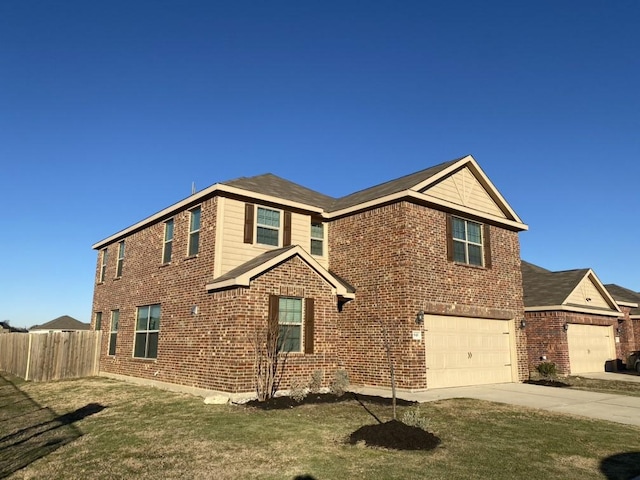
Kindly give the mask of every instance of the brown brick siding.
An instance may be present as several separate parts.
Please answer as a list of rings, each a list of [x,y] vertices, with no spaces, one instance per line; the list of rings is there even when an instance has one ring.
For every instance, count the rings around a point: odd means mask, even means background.
[[[105,282],[95,286],[93,312],[103,311],[103,342],[101,356],[101,371],[202,388],[238,393],[254,391],[253,363],[254,355],[252,339],[257,324],[266,323],[269,293],[315,298],[315,351],[313,355],[289,354],[282,388],[286,388],[292,376],[309,377],[315,369],[325,370],[325,383],[329,382],[338,364],[335,340],[337,336],[337,299],[326,281],[296,257],[272,269],[256,279],[251,287],[211,293],[205,291],[205,284],[212,279],[213,270],[216,216],[216,198],[202,202],[200,245],[198,257],[186,258],[189,215],[185,210],[174,217],[173,255],[171,265],[161,265],[164,227],[162,221],[126,237],[126,255],[122,277],[115,280],[115,242],[109,246],[109,260]],[[161,303],[161,319],[157,360],[132,358],[137,306]],[[108,356],[110,313],[113,309],[120,309],[120,322],[115,356]],[[190,308],[198,305],[198,315],[192,315]]]
[[[566,323],[607,326],[613,326],[615,331],[619,320],[615,317],[564,311],[545,311],[543,312],[526,312],[525,316],[527,324],[526,329],[530,372],[535,372],[537,365],[544,361],[541,357],[546,356],[546,361],[556,363],[559,373],[565,375],[570,373],[570,364],[567,335],[563,327]],[[615,342],[617,358],[622,359],[622,350],[621,343]]]
[[[416,313],[422,309],[427,313],[507,319],[519,322],[524,317],[518,233],[491,226],[492,268],[480,268],[460,265],[447,261],[446,216],[444,212],[407,202],[400,202],[332,221],[329,232],[329,252],[331,269],[356,287],[356,299],[346,304],[340,318],[341,348],[353,382],[374,385],[389,385],[389,370],[383,345],[383,330],[388,329],[391,340],[398,387],[416,389],[429,387],[426,373],[424,341],[412,340],[411,332],[422,328],[415,324]],[[515,330],[520,380],[527,376],[526,338],[520,329]]]

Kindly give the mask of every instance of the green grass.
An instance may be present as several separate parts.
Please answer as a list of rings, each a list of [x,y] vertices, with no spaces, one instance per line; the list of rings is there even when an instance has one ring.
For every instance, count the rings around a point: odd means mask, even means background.
[[[571,389],[585,390],[603,393],[607,393],[634,396],[640,396],[640,382],[632,382],[613,380],[607,380],[593,379],[577,376],[569,376],[560,380],[569,384]]]
[[[443,439],[439,448],[428,452],[403,452],[345,444],[346,437],[360,426],[376,422],[362,406],[353,401],[330,405],[303,406],[283,411],[261,411],[233,405],[205,405],[201,398],[137,386],[104,378],[96,378],[46,383],[26,383],[5,375],[0,381],[0,477],[38,479],[105,478],[291,479],[306,475],[319,480],[351,478],[400,479],[474,479],[555,478],[583,480],[613,478],[628,479],[640,474],[640,428],[469,399],[455,399],[420,405],[420,412],[429,419],[430,431]],[[72,422],[62,416],[90,404],[100,404],[104,409]],[[366,406],[383,421],[391,418],[391,408],[377,405]],[[398,408],[400,418],[405,408]]]

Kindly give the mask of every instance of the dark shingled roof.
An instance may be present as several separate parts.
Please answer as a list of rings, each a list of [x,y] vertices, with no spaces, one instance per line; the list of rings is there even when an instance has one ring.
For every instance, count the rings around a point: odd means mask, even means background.
[[[347,208],[379,198],[409,189],[422,182],[432,177],[465,157],[460,158],[443,163],[396,179],[350,194],[335,201],[331,206],[330,211],[335,211]]]
[[[623,302],[636,303],[640,305],[640,293],[638,293],[615,284],[606,284],[605,287],[612,297],[617,301]],[[640,307],[632,308],[630,312],[631,315],[640,315]]]
[[[90,325],[86,323],[81,322],[74,318],[66,315],[59,317],[44,324],[40,325],[35,325],[28,330],[90,330]]]
[[[243,189],[249,191],[307,204],[321,208],[328,212],[336,211],[409,189],[437,174],[465,157],[456,159],[362,190],[337,199],[312,190],[290,181],[269,173],[251,177],[244,177],[220,183],[225,185]]]
[[[582,269],[553,272],[527,262],[522,261],[521,265],[523,285],[524,301],[525,307],[551,306],[561,305],[589,271],[589,269]]]
[[[232,279],[244,274],[276,257],[285,252],[294,248],[295,248],[295,245],[285,247],[276,249],[265,252],[250,260],[244,263],[215,279],[213,281],[217,283]]]
[[[27,329],[20,327],[14,327],[10,325],[8,321],[0,321],[0,332],[4,332],[5,331],[11,333],[26,333]]]
[[[307,204],[325,209],[333,203],[335,199],[270,173],[260,175],[251,177],[242,177],[221,183],[225,185],[243,189],[253,192],[277,197],[283,199]]]

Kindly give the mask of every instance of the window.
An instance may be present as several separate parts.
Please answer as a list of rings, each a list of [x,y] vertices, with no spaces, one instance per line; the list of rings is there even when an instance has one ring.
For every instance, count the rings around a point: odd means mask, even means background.
[[[279,245],[280,213],[280,211],[270,209],[262,207],[257,207],[257,224],[256,237],[257,243],[268,245],[277,246]]]
[[[312,221],[311,226],[311,255],[323,256],[324,232],[323,223],[314,221]]]
[[[200,206],[190,211],[190,216],[188,248],[188,256],[194,256],[198,254],[199,248],[199,237],[200,229],[201,211]]]
[[[118,278],[122,276],[122,272],[125,252],[125,242],[124,240],[120,242],[119,243],[118,250],[118,254],[116,270],[116,278]]]
[[[278,338],[278,350],[285,352],[301,352],[302,316],[302,298],[279,297],[278,314],[279,333]]]
[[[119,319],[119,310],[111,310],[111,322],[109,344],[108,355],[113,356],[116,354],[116,349],[117,335]]]
[[[164,238],[162,259],[162,263],[166,264],[171,262],[172,252],[172,247],[174,231],[174,219],[167,220],[164,225]]]
[[[99,282],[104,282],[106,274],[106,270],[108,255],[108,251],[106,248],[101,251],[101,264],[99,276]]]
[[[134,357],[139,358],[157,358],[158,340],[160,325],[160,304],[139,307],[137,311],[134,352]]]
[[[94,326],[95,331],[97,331],[101,330],[102,325],[102,312],[96,312],[95,315],[95,319]]]
[[[483,266],[483,244],[482,225],[478,223],[461,219],[456,217],[452,217],[453,255],[453,260],[456,262],[479,266]]]

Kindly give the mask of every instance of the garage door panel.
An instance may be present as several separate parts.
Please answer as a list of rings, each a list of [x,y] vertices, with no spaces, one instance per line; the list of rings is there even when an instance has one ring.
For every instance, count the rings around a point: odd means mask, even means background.
[[[513,378],[511,363],[512,349],[508,321],[499,320],[457,317],[425,316],[425,333],[427,376],[427,383],[429,388],[511,382]]]
[[[615,359],[615,345],[614,340],[613,327],[609,326],[586,325],[576,324],[568,324],[567,336],[570,366],[570,370],[572,374],[599,372],[605,371],[606,362]]]

